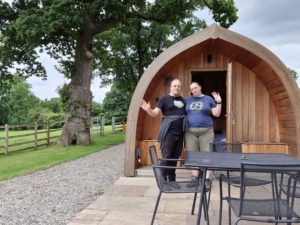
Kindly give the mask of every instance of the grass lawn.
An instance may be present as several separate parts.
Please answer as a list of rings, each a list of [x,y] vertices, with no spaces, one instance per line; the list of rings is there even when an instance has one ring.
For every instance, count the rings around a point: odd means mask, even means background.
[[[106,132],[104,136],[96,135],[92,135],[92,143],[88,146],[79,146],[73,145],[65,147],[54,145],[47,147],[42,147],[35,150],[29,150],[17,153],[12,153],[5,156],[4,155],[0,156],[0,180],[8,179],[13,177],[30,173],[39,170],[47,168],[60,163],[69,161],[74,160],[79,158],[101,150],[113,145],[119,144],[124,142],[125,137],[123,133],[119,131],[115,133],[111,133],[111,132]]]

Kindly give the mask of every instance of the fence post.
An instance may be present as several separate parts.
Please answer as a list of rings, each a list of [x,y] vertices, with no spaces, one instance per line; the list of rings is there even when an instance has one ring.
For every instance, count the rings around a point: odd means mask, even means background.
[[[47,131],[47,145],[51,144],[50,143],[50,123],[48,120],[47,125],[47,129],[46,127]]]
[[[5,155],[8,154],[9,142],[9,125],[7,124],[5,124],[5,132],[4,141],[5,151]]]
[[[112,133],[116,132],[115,131],[115,117],[112,117]]]
[[[100,131],[100,135],[104,135],[105,119],[105,116],[102,116],[101,125]]]
[[[37,143],[38,145],[37,141],[38,137],[37,139],[37,122],[35,122],[34,125],[34,145],[36,149],[37,147]]]

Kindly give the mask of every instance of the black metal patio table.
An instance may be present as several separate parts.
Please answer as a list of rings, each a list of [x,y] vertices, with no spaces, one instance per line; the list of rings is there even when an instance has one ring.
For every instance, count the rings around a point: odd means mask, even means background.
[[[246,160],[251,162],[262,163],[273,165],[282,165],[299,164],[300,167],[300,159],[290,156],[286,154],[270,153],[229,153],[207,152],[201,152],[187,151],[184,165],[187,167],[199,167],[203,172],[203,177],[206,177],[206,171],[209,170],[232,171],[240,171],[241,167],[241,162]],[[202,206],[204,203],[207,208],[207,204],[205,196],[205,179],[202,179],[202,192],[200,198],[197,221],[197,225],[200,225]],[[207,220],[207,224],[209,225],[209,219],[207,210],[205,210],[207,214],[206,216]]]

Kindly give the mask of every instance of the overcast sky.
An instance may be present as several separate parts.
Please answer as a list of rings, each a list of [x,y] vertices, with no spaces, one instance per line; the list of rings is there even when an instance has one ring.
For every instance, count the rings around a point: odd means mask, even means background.
[[[263,45],[274,53],[286,66],[295,70],[300,77],[300,0],[263,0],[265,1],[257,0],[235,0],[235,3],[238,9],[239,20],[229,29],[246,36]],[[62,85],[66,80],[54,68],[55,62],[47,57],[42,55],[41,60],[45,66],[49,75],[47,81],[44,81],[39,78],[32,77],[29,80],[32,86],[32,90],[36,96],[42,99],[55,97],[59,96],[56,92],[57,87]],[[99,88],[100,84],[99,78],[92,82],[92,90],[95,101],[102,102],[105,94],[110,88]],[[209,14],[204,16],[207,20],[208,25],[213,24]],[[300,80],[298,78],[298,85],[300,84]]]

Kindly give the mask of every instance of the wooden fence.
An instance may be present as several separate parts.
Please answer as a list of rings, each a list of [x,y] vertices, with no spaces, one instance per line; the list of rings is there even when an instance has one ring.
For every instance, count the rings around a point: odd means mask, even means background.
[[[101,117],[92,117],[91,120],[91,133],[97,133],[101,135],[104,135],[104,128],[108,123],[107,124],[107,119],[103,116]],[[109,123],[112,127],[112,133],[114,133],[117,131],[121,131],[126,132],[126,118],[124,117],[112,117],[111,119],[111,123]]]
[[[60,135],[62,128],[50,129],[49,122],[46,126],[46,129],[38,129],[38,124],[36,123],[33,125],[10,125],[6,124],[5,126],[0,126],[0,129],[4,129],[2,140],[0,143],[0,154],[8,154],[8,152],[13,152],[25,150],[30,149],[35,149],[39,147],[48,145],[55,142]],[[26,128],[21,134],[13,134],[17,132],[13,130],[23,129]]]
[[[44,146],[57,142],[57,138],[61,135],[62,127],[58,128],[52,129],[49,123],[46,126],[46,128],[40,129],[37,123],[31,125],[10,125],[0,126],[0,154],[7,154],[10,152],[14,152],[26,150],[31,149],[35,149],[39,147]],[[97,134],[104,135],[106,123],[105,117],[92,117],[91,120],[91,125],[90,130],[91,134]],[[124,132],[126,130],[125,118],[121,117],[112,117],[111,119],[112,133],[121,130]],[[27,128],[20,133],[15,130],[25,129],[23,128]],[[63,124],[61,121],[59,123]]]

